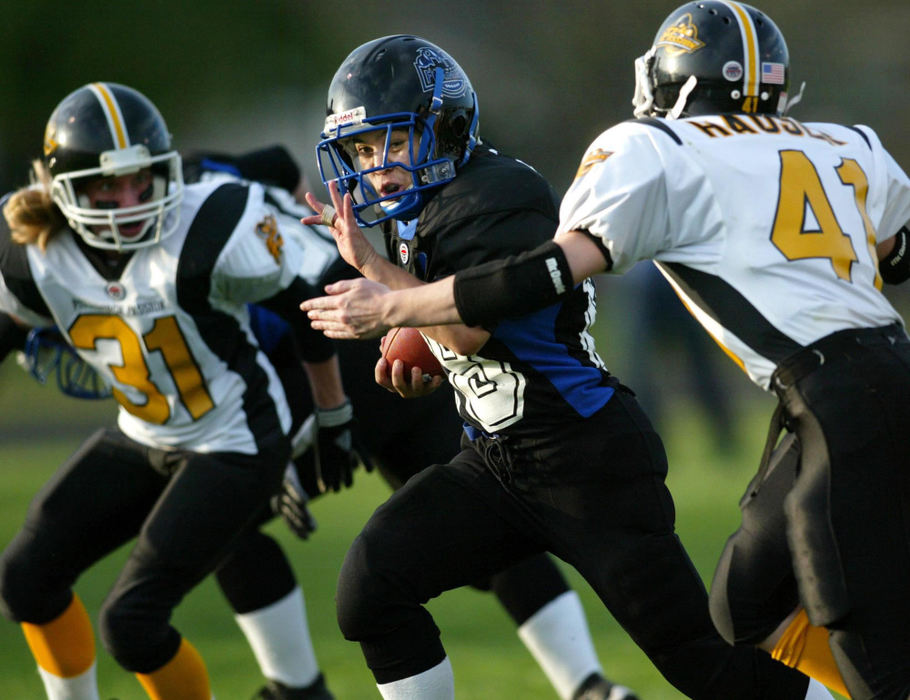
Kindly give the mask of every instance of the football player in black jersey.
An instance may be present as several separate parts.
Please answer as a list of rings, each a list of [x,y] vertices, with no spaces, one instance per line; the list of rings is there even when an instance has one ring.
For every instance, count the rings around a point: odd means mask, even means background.
[[[215,576],[256,656],[267,683],[255,697],[265,700],[315,700],[330,697],[319,674],[307,626],[303,600],[292,570],[278,543],[260,530],[247,531],[218,568]],[[579,599],[553,562],[543,553],[473,585],[493,591],[517,625],[520,638],[531,651],[561,696],[605,700],[635,700],[634,693],[603,678]],[[372,382],[355,380],[370,374],[379,351],[374,342],[339,342],[336,348],[356,414],[372,428],[362,434],[364,444],[387,484],[396,489],[427,464],[444,460],[457,449],[461,423],[448,390],[439,391],[423,402],[403,402]],[[255,179],[268,186],[268,196],[280,213],[298,217],[309,209],[296,205],[287,194],[297,188],[300,171],[286,150],[276,146],[235,156],[201,151],[183,159],[185,182],[222,176]],[[252,331],[282,380],[293,417],[291,435],[302,434],[301,427],[314,408],[289,325],[263,307],[250,305]],[[53,379],[66,394],[86,398],[98,388],[81,362],[55,333],[41,333],[26,343],[28,359],[38,379]],[[306,538],[315,525],[307,510],[307,501],[319,494],[313,455],[303,440],[296,440],[294,450],[306,450],[294,459],[297,472],[275,504],[297,535]],[[298,227],[297,236],[314,259],[323,247],[331,252],[318,276],[325,282],[357,273],[338,258],[333,241],[322,241],[316,229]],[[25,337],[5,314],[0,314],[0,358],[21,344]],[[292,222],[282,221],[284,235],[292,235]],[[49,356],[46,363],[38,356],[45,351]]]
[[[519,636],[545,672],[560,697],[590,700],[637,700],[629,689],[605,679],[591,640],[581,603],[551,559],[543,552],[491,576],[470,582],[476,587],[493,592],[517,626]],[[369,379],[379,352],[376,342],[338,341],[336,347],[349,396],[362,427],[361,436],[365,449],[388,485],[396,490],[427,465],[444,461],[457,450],[462,422],[454,408],[451,390],[447,386],[420,402],[402,401]],[[217,571],[217,578],[249,639],[253,635],[264,643],[285,637],[278,628],[270,634],[269,624],[286,629],[292,618],[300,628],[299,618],[259,613],[297,595],[293,574],[276,543],[261,532],[248,535]],[[278,146],[235,155],[199,152],[184,160],[187,182],[226,174],[265,183],[271,200],[283,215],[300,217],[311,212],[305,205],[297,205],[287,193],[298,191],[301,175],[288,151]],[[292,434],[298,433],[313,407],[288,325],[264,308],[251,306],[252,329],[283,382],[293,417]],[[279,507],[294,532],[307,534],[306,496],[319,496],[312,449],[294,458],[300,484],[286,484]],[[339,257],[332,241],[320,241],[318,230],[307,227],[293,229],[289,221],[284,235],[298,234],[304,248],[315,253],[326,244],[332,253],[317,276],[324,283],[358,274]],[[261,696],[295,700],[299,696],[272,675]]]
[[[425,602],[445,591],[535,553],[550,551],[575,567],[670,683],[691,698],[825,698],[826,690],[754,648],[728,646],[712,626],[705,587],[674,531],[674,505],[664,482],[668,466],[661,441],[629,390],[604,368],[588,329],[594,314],[593,286],[588,282],[566,290],[557,302],[539,311],[482,326],[447,325],[422,328],[454,389],[465,427],[461,451],[446,464],[424,469],[376,511],[350,548],[342,568],[337,596],[339,624],[346,637],[359,642],[384,699],[454,697],[452,669]],[[445,51],[417,36],[390,36],[358,46],[342,63],[329,86],[326,125],[317,152],[332,206],[306,195],[318,215],[303,221],[330,223],[343,256],[367,277],[399,290],[530,249],[552,238],[559,220],[553,193],[542,177],[526,164],[499,153],[479,141],[477,99],[465,72]],[[436,385],[423,384],[419,367],[406,377],[400,362],[377,362],[376,381],[403,396],[420,397]],[[357,225],[383,225],[391,264],[370,247]]]

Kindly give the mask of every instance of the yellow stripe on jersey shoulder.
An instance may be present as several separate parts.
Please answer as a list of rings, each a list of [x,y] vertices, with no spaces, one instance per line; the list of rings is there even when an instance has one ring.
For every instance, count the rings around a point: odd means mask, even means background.
[[[598,148],[585,154],[575,176],[575,180],[581,177],[591,170],[594,166],[607,160],[614,152]]]

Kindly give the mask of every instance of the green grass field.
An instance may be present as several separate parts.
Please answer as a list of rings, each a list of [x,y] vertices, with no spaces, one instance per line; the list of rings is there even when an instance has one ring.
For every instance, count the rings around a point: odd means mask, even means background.
[[[664,433],[671,465],[670,485],[677,501],[679,533],[704,577],[708,580],[726,537],[738,524],[737,502],[758,458],[771,401],[751,401],[743,410],[739,440],[726,458],[713,453],[698,411],[678,410],[679,419]],[[81,434],[113,415],[112,403],[98,405],[61,398],[54,387],[38,387],[9,361],[0,368],[0,544],[5,545],[21,524],[29,499],[60,462],[79,444]],[[369,514],[387,496],[387,487],[374,475],[358,474],[353,490],[321,499],[312,505],[321,528],[308,543],[294,539],[279,521],[268,527],[286,546],[305,591],[312,634],[320,662],[339,700],[366,700],[379,697],[357,646],[342,640],[335,623],[333,596],[338,568],[347,546]],[[449,592],[430,604],[455,670],[457,697],[461,700],[486,700],[509,697],[551,699],[557,696],[520,642],[509,619],[489,595],[466,589]],[[175,614],[175,625],[198,647],[208,665],[217,700],[247,700],[261,682],[258,670],[221,594],[208,580],[186,599]],[[568,567],[566,572],[582,597],[598,652],[608,675],[638,691],[644,700],[677,700],[684,697],[667,684],[612,619],[582,580]],[[35,667],[17,626],[0,619],[0,699],[25,700],[44,697]],[[93,618],[116,575],[124,553],[119,551],[87,572],[75,586]],[[99,676],[102,698],[139,700],[145,697],[136,681],[99,649]]]

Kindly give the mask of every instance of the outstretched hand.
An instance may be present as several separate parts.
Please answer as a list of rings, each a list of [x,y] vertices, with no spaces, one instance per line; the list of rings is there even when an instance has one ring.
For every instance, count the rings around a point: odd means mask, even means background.
[[[301,222],[307,225],[326,225],[333,236],[340,254],[345,261],[363,274],[365,267],[377,257],[377,253],[358,225],[353,209],[353,200],[348,192],[342,198],[335,187],[329,187],[329,193],[332,200],[331,204],[322,203],[311,191],[304,194],[308,204],[317,214],[302,218]]]
[[[327,337],[338,339],[355,339],[379,337],[395,325],[384,318],[387,306],[385,303],[387,295],[392,294],[391,290],[383,284],[362,278],[341,281],[325,286],[329,296],[309,298],[299,306],[307,314],[313,328],[324,332]]]

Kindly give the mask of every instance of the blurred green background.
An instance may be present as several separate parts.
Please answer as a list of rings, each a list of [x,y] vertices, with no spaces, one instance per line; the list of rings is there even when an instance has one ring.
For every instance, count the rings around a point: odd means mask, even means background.
[[[356,45],[386,34],[415,32],[447,49],[471,77],[481,108],[481,134],[539,169],[562,195],[586,146],[603,128],[631,116],[632,61],[649,47],[656,28],[677,2],[580,1],[316,2],[297,0],[147,0],[138,2],[33,0],[3,4],[0,64],[0,193],[26,183],[29,160],[39,155],[45,121],[58,101],[71,90],[94,80],[122,82],[141,90],[161,108],[180,150],[203,148],[238,151],[280,141],[288,146],[314,180],[313,150],[323,121],[325,91],[337,65]],[[693,402],[706,369],[693,366],[683,341],[641,335],[641,318],[654,320],[659,330],[670,322],[642,303],[645,275],[599,280],[598,344],[608,366],[635,388],[652,386],[641,398],[656,417],[667,442],[681,534],[704,577],[709,578],[723,542],[738,523],[737,500],[757,462],[771,402],[711,345],[695,352],[715,372],[723,393],[704,404]],[[788,37],[793,93],[806,81],[805,99],[792,112],[796,119],[870,124],[902,165],[910,164],[910,143],[903,134],[910,109],[910,4],[903,0],[858,3],[841,0],[773,0],[760,4]],[[89,430],[113,417],[113,403],[90,404],[60,397],[54,387],[39,387],[9,360],[0,369],[0,544],[7,543],[21,522],[29,497]],[[377,697],[357,647],[341,640],[334,622],[334,578],[347,544],[387,491],[377,479],[361,478],[353,492],[314,504],[323,529],[310,544],[297,545],[276,522],[272,530],[287,542],[306,590],[317,650],[340,700]],[[457,590],[433,604],[455,667],[459,698],[553,697],[545,680],[519,644],[504,614],[486,595]],[[247,699],[258,682],[255,666],[217,591],[208,582],[182,605],[176,621],[206,656],[220,700]],[[681,697],[663,681],[576,577],[607,672],[640,691],[644,700],[675,700]],[[0,698],[41,698],[37,676],[17,628],[0,620]],[[78,586],[93,616],[116,574],[120,554],[87,573]],[[102,692],[126,700],[142,697],[136,684],[101,654]],[[713,431],[712,404],[730,421],[723,431]],[[907,292],[887,292],[903,312],[908,307]],[[643,360],[645,348],[656,352],[657,364],[648,369]]]

